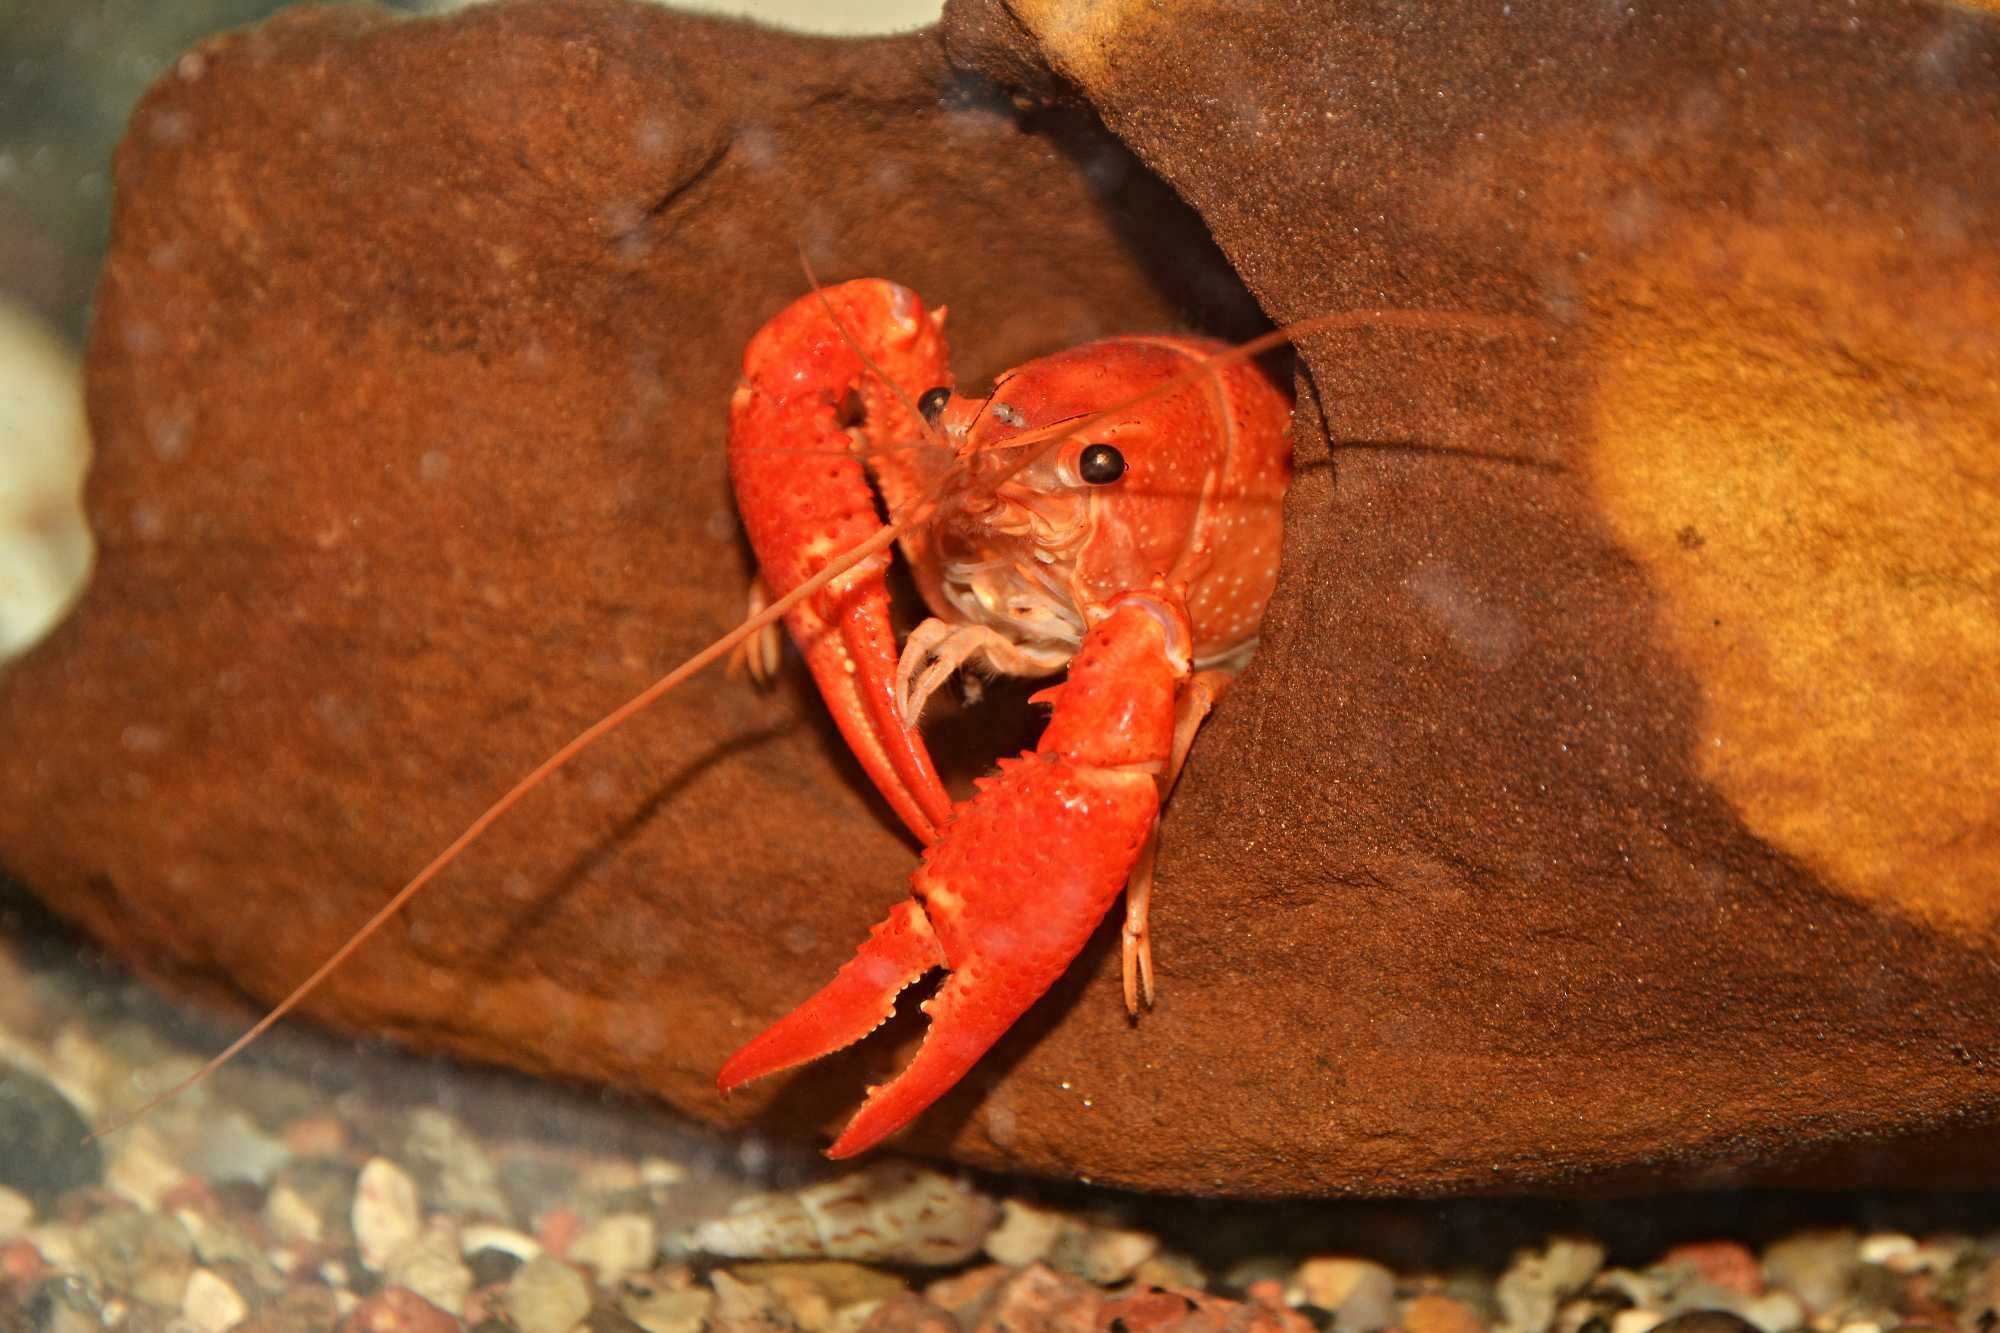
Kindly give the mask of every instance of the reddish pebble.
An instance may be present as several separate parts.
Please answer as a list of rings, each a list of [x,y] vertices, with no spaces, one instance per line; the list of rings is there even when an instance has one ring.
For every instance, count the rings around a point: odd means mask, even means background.
[[[458,1333],[461,1327],[459,1320],[405,1288],[393,1286],[379,1290],[360,1304],[339,1326],[341,1333]]]
[[[35,1282],[47,1271],[47,1266],[35,1245],[26,1239],[17,1239],[0,1244],[0,1277],[4,1277],[10,1285],[23,1286]]]
[[[1753,1297],[1763,1294],[1764,1286],[1761,1267],[1757,1258],[1747,1247],[1734,1242],[1717,1240],[1684,1244],[1671,1248],[1659,1259],[1662,1267],[1683,1267],[1691,1269],[1704,1281],[1722,1289]]]
[[[558,1258],[563,1257],[582,1232],[583,1226],[581,1219],[575,1210],[564,1205],[546,1210],[537,1221],[536,1238],[546,1252]]]
[[[960,1333],[960,1325],[949,1312],[912,1292],[887,1299],[871,1313],[858,1333]]]
[[[1400,1326],[1407,1333],[1485,1333],[1485,1320],[1472,1308],[1451,1297],[1433,1293],[1419,1296],[1410,1302],[1404,1313]]]
[[[1193,1290],[1155,1287],[1107,1299],[1098,1311],[1097,1326],[1099,1333],[1217,1333],[1314,1333],[1312,1322],[1283,1303],[1283,1284],[1273,1279],[1252,1284],[1248,1303],[1240,1303]]]
[[[283,1144],[296,1158],[323,1158],[336,1156],[346,1147],[346,1131],[340,1121],[330,1116],[313,1115],[296,1118],[286,1123],[281,1133]]]
[[[167,1214],[188,1209],[205,1217],[219,1217],[224,1211],[222,1203],[207,1181],[198,1176],[189,1176],[170,1188],[160,1196],[158,1211]]]

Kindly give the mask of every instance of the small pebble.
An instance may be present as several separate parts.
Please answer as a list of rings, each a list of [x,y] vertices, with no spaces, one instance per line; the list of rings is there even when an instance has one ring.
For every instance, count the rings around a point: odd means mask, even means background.
[[[1446,1295],[1433,1293],[1416,1296],[1404,1308],[1398,1326],[1406,1333],[1485,1333],[1486,1321],[1471,1307]]]
[[[1395,1277],[1386,1267],[1368,1260],[1348,1257],[1330,1256],[1309,1259],[1299,1266],[1286,1290],[1300,1301],[1329,1313],[1331,1327],[1342,1333],[1373,1333],[1391,1327],[1396,1322]]]
[[[643,1281],[624,1283],[619,1300],[619,1309],[647,1333],[700,1333],[707,1323],[715,1301],[715,1293],[706,1287],[665,1285]]]
[[[24,1234],[34,1221],[35,1209],[34,1202],[18,1191],[5,1186],[0,1186],[0,1241],[12,1240]]]
[[[517,1152],[501,1156],[496,1166],[498,1182],[509,1207],[508,1218],[531,1228],[539,1228],[542,1219],[549,1210],[570,1205],[579,1194],[577,1169],[569,1163],[553,1157],[525,1152]]]
[[[307,1115],[288,1121],[280,1132],[281,1141],[292,1156],[298,1158],[325,1158],[337,1156],[346,1146],[346,1127],[335,1117],[323,1115]]]
[[[827,1258],[921,1266],[955,1266],[977,1253],[1000,1211],[992,1201],[947,1175],[888,1160],[789,1194],[757,1196],[741,1211],[694,1228],[687,1239],[692,1250],[729,1258]]]
[[[947,1310],[914,1292],[907,1292],[878,1305],[861,1327],[861,1333],[963,1333],[964,1326]]]
[[[417,1238],[421,1219],[415,1184],[402,1168],[384,1157],[374,1157],[360,1171],[351,1212],[351,1226],[364,1267],[373,1272],[382,1272],[397,1252]]]
[[[505,1305],[520,1333],[566,1333],[584,1318],[591,1308],[590,1288],[581,1273],[559,1259],[545,1254],[523,1264],[506,1286]]]
[[[440,1309],[454,1313],[461,1311],[476,1281],[472,1269],[461,1259],[459,1239],[450,1218],[438,1217],[420,1236],[400,1247],[390,1257],[383,1274],[388,1282],[408,1289]]]
[[[743,1282],[765,1285],[782,1292],[787,1286],[806,1286],[823,1293],[828,1303],[836,1309],[863,1302],[886,1300],[907,1290],[907,1284],[901,1278],[879,1269],[844,1261],[752,1261],[731,1266],[731,1275]]]
[[[612,1286],[623,1274],[645,1271],[653,1266],[656,1255],[656,1226],[650,1214],[620,1213],[608,1216],[589,1226],[570,1247],[567,1256],[570,1261],[588,1266],[595,1271],[600,1286]]]
[[[249,1306],[236,1288],[207,1268],[196,1268],[188,1277],[181,1305],[182,1315],[200,1333],[224,1333],[243,1320],[249,1313]]]
[[[204,1265],[233,1264],[243,1265],[259,1276],[275,1276],[275,1269],[254,1240],[228,1218],[191,1210],[176,1211],[173,1215],[191,1237],[197,1259]]]
[[[1584,1287],[1603,1265],[1604,1247],[1593,1240],[1553,1237],[1541,1251],[1519,1251],[1496,1286],[1495,1295],[1501,1314],[1501,1328],[1508,1333],[1543,1333],[1553,1325],[1559,1301]]]
[[[295,1161],[277,1172],[263,1208],[263,1220],[280,1240],[316,1243],[330,1238],[352,1213],[357,1175],[351,1166],[331,1160],[304,1159]]]
[[[31,1242],[23,1237],[0,1242],[0,1288],[18,1291],[38,1280],[49,1270],[39,1250]]]
[[[1764,1291],[1763,1274],[1756,1255],[1746,1246],[1732,1241],[1706,1241],[1675,1246],[1660,1257],[1658,1266],[1664,1268],[1687,1268],[1713,1287],[1744,1296],[1755,1297]]]
[[[473,1223],[462,1228],[460,1234],[461,1248],[468,1256],[479,1251],[495,1251],[505,1253],[522,1263],[542,1253],[542,1247],[535,1239],[513,1228],[484,1223]]]
[[[1050,1253],[1067,1222],[1063,1214],[1025,1201],[1010,1199],[1001,1202],[999,1221],[982,1242],[984,1251],[994,1262],[1014,1267],[1022,1267],[1043,1259]]]
[[[1830,1229],[1803,1232],[1778,1241],[1766,1249],[1762,1265],[1767,1285],[1792,1291],[1811,1313],[1830,1311],[1845,1301],[1860,1265],[1858,1234],[1850,1230]]]
[[[1157,1252],[1160,1244],[1158,1238],[1150,1233],[1131,1229],[1096,1227],[1084,1232],[1078,1255],[1077,1273],[1088,1281],[1103,1286],[1116,1285],[1131,1277],[1138,1267]]]
[[[208,1122],[185,1165],[196,1173],[213,1181],[242,1180],[261,1186],[267,1185],[277,1170],[290,1162],[295,1154],[284,1141],[265,1133],[241,1110],[231,1110]]]
[[[30,1228],[25,1238],[36,1250],[50,1268],[66,1272],[76,1272],[79,1268],[76,1228],[70,1224],[57,1222],[40,1224]]]
[[[508,1282],[525,1262],[520,1256],[497,1248],[481,1248],[466,1253],[465,1262],[475,1288],[485,1288]]]
[[[1808,1319],[1802,1303],[1792,1292],[1779,1290],[1740,1303],[1737,1311],[1744,1319],[1766,1333],[1785,1333],[1803,1327]]]
[[[89,1127],[77,1109],[52,1082],[12,1062],[0,1062],[0,1143],[7,1147],[0,1155],[0,1184],[47,1209],[65,1191],[96,1184],[102,1178],[104,1165],[98,1141],[87,1139]]]
[[[1652,1333],[1665,1320],[1662,1312],[1651,1308],[1635,1307],[1616,1312],[1610,1319],[1610,1333]]]
[[[683,1165],[658,1156],[648,1156],[641,1159],[638,1166],[638,1174],[641,1184],[649,1189],[656,1190],[670,1188],[685,1181],[687,1177],[687,1170]]]
[[[1856,1257],[1861,1263],[1895,1268],[1899,1262],[1905,1263],[1915,1255],[1918,1247],[1915,1238],[1904,1233],[1871,1233],[1859,1239],[1856,1248]],[[1908,1271],[1904,1268],[1897,1271]]]
[[[538,1220],[535,1238],[545,1251],[559,1257],[566,1255],[569,1248],[583,1232],[583,1221],[575,1209],[565,1206],[559,1206],[545,1211]]]
[[[149,1124],[142,1123],[128,1129],[121,1135],[105,1172],[105,1184],[116,1193],[145,1209],[158,1209],[164,1197],[188,1182],[187,1172],[173,1157],[159,1133]]]
[[[1704,1310],[1679,1314],[1656,1325],[1653,1333],[1757,1333],[1756,1326],[1734,1314],[1721,1310]]]
[[[797,1327],[775,1291],[763,1284],[743,1282],[731,1276],[727,1271],[718,1269],[709,1275],[716,1300],[712,1309],[712,1327],[736,1333],[787,1333]]]
[[[512,1215],[495,1168],[477,1137],[457,1118],[437,1108],[419,1108],[411,1113],[403,1151],[404,1159],[424,1177],[426,1187],[423,1193],[433,1208],[493,1219],[507,1219]]]
[[[37,1285],[24,1304],[30,1327],[37,1333],[97,1333],[113,1324],[108,1313],[92,1292],[88,1282],[73,1275],[61,1274],[45,1279]]]
[[[78,1270],[106,1293],[128,1293],[146,1304],[179,1308],[194,1262],[192,1241],[177,1220],[152,1213],[121,1208],[100,1212],[76,1228],[75,1253]]]
[[[341,1333],[459,1333],[462,1324],[455,1316],[431,1304],[415,1293],[401,1287],[389,1286],[380,1289],[348,1311],[340,1325]],[[336,1293],[336,1309],[340,1305],[339,1296],[352,1298],[350,1293]]]

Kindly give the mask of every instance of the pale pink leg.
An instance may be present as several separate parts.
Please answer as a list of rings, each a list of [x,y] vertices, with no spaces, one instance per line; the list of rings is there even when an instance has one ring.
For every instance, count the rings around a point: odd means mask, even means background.
[[[770,685],[776,678],[781,664],[783,627],[779,622],[773,622],[742,642],[731,654],[728,665],[730,672],[745,674],[755,686],[761,688]],[[747,596],[746,619],[759,615],[768,607],[772,599],[763,575],[759,573],[753,577]]]
[[[1148,923],[1158,837],[1157,821],[1134,865],[1126,889],[1126,914],[1121,938],[1123,990],[1128,1012],[1137,1017],[1142,1002],[1149,1009],[1154,1003],[1155,991]],[[1197,731],[1233,677],[1228,671],[1210,670],[1196,673],[1182,690],[1177,701],[1174,733],[1168,768],[1159,780],[1162,806],[1170,795],[1184,766]]]

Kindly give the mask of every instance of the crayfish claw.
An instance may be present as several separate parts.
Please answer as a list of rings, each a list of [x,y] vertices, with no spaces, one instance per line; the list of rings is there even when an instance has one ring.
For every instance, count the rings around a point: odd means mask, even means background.
[[[893,1015],[897,995],[945,959],[921,905],[906,899],[878,924],[853,958],[820,991],[736,1052],[718,1072],[717,1086],[725,1095],[747,1082],[803,1064],[862,1040]]]

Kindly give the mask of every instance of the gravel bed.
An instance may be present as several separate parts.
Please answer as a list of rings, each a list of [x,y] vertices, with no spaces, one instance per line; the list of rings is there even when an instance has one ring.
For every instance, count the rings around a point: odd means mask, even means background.
[[[1264,1205],[1145,1198],[1090,1189],[970,1177],[887,1156],[838,1170],[799,1146],[723,1137],[679,1124],[656,1107],[287,1031],[133,1128],[98,1142],[84,1134],[195,1068],[230,1032],[174,1009],[100,962],[16,895],[0,896],[0,1331],[476,1330],[533,1333],[1041,1330],[1241,1329],[1362,1333],[1884,1333],[1917,1327],[1988,1333],[2000,1328],[2000,1217],[1990,1196],[1733,1195],[1605,1202]]]

